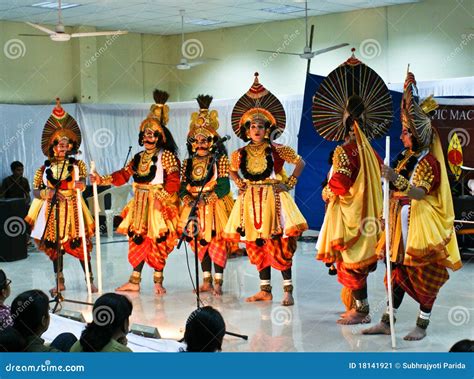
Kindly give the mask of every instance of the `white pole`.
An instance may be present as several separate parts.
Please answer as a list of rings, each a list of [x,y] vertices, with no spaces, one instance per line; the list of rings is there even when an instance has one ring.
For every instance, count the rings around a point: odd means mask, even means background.
[[[390,214],[390,195],[389,180],[384,177],[383,184],[384,195],[383,204],[383,215],[385,222],[385,238],[386,252],[387,282],[387,286],[389,310],[389,316],[392,347],[392,349],[396,348],[396,340],[394,324],[393,301],[392,295],[391,266],[390,241],[390,230],[389,228],[390,222],[389,218]],[[385,166],[390,166],[390,138],[388,135],[386,138],[386,154],[384,162]]]
[[[85,273],[88,295],[91,296],[92,292],[91,288],[90,273],[88,261],[87,247],[87,243],[85,234],[85,230],[83,214],[82,205],[82,194],[80,189],[76,187],[76,196],[77,208],[79,223],[79,232],[82,239],[82,243],[84,258]],[[74,181],[79,181],[79,169],[77,165],[74,165]]]
[[[100,211],[98,199],[97,183],[93,182],[93,187],[94,212],[95,226],[96,248],[97,271],[98,283],[98,289],[99,293],[102,293],[102,280],[101,257],[101,253],[100,230],[100,226],[99,211]],[[91,172],[96,174],[96,169],[95,162],[91,160]]]

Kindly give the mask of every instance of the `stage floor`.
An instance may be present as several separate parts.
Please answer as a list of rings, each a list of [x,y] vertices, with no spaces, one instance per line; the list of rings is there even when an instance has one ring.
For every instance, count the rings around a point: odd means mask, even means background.
[[[299,243],[293,267],[295,305],[291,307],[280,306],[282,294],[282,278],[279,272],[272,270],[273,302],[259,303],[247,303],[243,300],[258,290],[259,282],[257,270],[249,262],[247,256],[229,260],[224,275],[224,295],[220,299],[206,293],[201,296],[203,302],[220,310],[224,317],[228,331],[250,336],[248,341],[233,337],[225,336],[223,351],[324,351],[328,352],[365,351],[378,352],[391,351],[390,336],[365,336],[360,333],[362,326],[341,326],[336,324],[337,317],[344,309],[339,296],[341,287],[336,278],[327,274],[327,268],[314,258],[315,243]],[[451,278],[441,290],[433,311],[427,337],[423,341],[408,342],[401,339],[415,325],[418,309],[417,304],[407,295],[397,315],[396,331],[398,351],[447,351],[457,341],[466,338],[474,339],[474,263],[465,262],[464,268],[454,273],[450,272]],[[167,294],[160,297],[153,294],[153,271],[145,266],[142,277],[142,288],[140,293],[128,293],[134,306],[131,322],[157,327],[163,338],[178,339],[182,337],[187,316],[197,307],[187,266],[185,249],[181,248],[170,255],[164,272]],[[19,292],[35,288],[41,289],[46,292],[54,283],[52,264],[43,253],[30,249],[27,260],[0,264],[12,281],[12,293],[8,305]],[[112,291],[128,279],[132,269],[127,260],[128,243],[123,236],[115,235],[113,239],[102,238],[102,264],[104,292]],[[65,264],[66,291],[62,294],[67,298],[84,301],[88,301],[84,278],[78,260],[66,255]],[[380,263],[377,270],[369,276],[368,289],[373,322],[377,322],[385,308],[386,297],[383,282],[385,267]],[[82,311],[89,322],[91,318],[91,307],[63,303],[64,308]],[[190,269],[194,274],[194,257],[188,248]],[[93,268],[96,275],[95,257],[93,257]]]

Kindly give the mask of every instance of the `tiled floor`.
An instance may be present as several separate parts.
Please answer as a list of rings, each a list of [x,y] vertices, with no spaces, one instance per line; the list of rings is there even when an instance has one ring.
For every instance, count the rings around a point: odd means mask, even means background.
[[[258,277],[256,269],[243,257],[229,260],[225,273],[224,296],[219,299],[207,294],[202,295],[202,301],[217,308],[222,312],[229,331],[249,335],[248,341],[233,337],[225,337],[224,351],[391,351],[390,336],[364,336],[360,334],[361,326],[340,326],[335,323],[343,307],[339,297],[340,287],[335,277],[329,276],[325,266],[314,259],[314,243],[300,243],[294,261],[294,283],[296,304],[292,307],[282,307],[279,302],[282,296],[281,275],[273,270],[274,301],[266,303],[245,303],[243,299],[258,290]],[[407,342],[401,338],[414,326],[417,315],[417,304],[407,295],[398,313],[396,327],[398,351],[447,351],[457,340],[474,337],[474,263],[466,262],[461,270],[450,274],[451,278],[442,289],[435,305],[427,337],[423,341]],[[178,339],[182,337],[185,321],[196,305],[186,261],[185,249],[181,248],[170,255],[165,272],[165,283],[168,293],[161,298],[153,294],[152,269],[144,268],[141,294],[129,294],[134,304],[132,322],[157,326],[163,338]],[[17,294],[28,289],[37,288],[47,291],[53,284],[52,265],[43,253],[31,251],[27,260],[0,264],[12,281],[12,294],[7,303]],[[121,236],[116,235],[112,240],[103,237],[102,258],[104,292],[110,291],[127,280],[131,270],[127,260],[127,241]],[[67,298],[88,301],[82,271],[78,262],[70,257],[65,257],[65,273],[67,290],[62,294]],[[378,321],[385,307],[385,292],[383,284],[384,266],[380,263],[377,271],[369,276],[369,298],[374,321]],[[83,311],[87,319],[91,319],[91,307],[63,303],[64,308]],[[194,274],[194,257],[188,248],[190,270]],[[97,277],[94,258],[94,270]]]

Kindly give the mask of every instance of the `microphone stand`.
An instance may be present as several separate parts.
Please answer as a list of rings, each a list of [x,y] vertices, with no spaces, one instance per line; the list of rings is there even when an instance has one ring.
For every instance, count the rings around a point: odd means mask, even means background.
[[[215,165],[217,161],[217,158],[222,142],[218,141],[215,149],[211,150],[211,164],[206,166],[207,171],[205,177],[204,183],[201,187],[199,192],[194,202],[190,212],[185,226],[177,244],[178,250],[185,239],[186,239],[187,235],[188,226],[197,219],[197,215],[198,205],[202,197],[203,189],[206,183],[211,179]],[[199,284],[199,272],[198,249],[198,235],[197,231],[198,225],[195,230],[193,228],[193,239],[195,254],[194,253],[196,291],[196,308],[201,309],[200,303],[201,304]],[[226,334],[248,340],[248,336],[226,331],[225,334]]]
[[[132,146],[129,146],[128,152],[123,166],[124,167],[126,166],[128,159],[128,158],[130,155],[132,148]]]
[[[59,199],[58,197],[61,180],[68,158],[68,154],[66,153],[57,182],[54,187],[54,193],[50,203],[50,208],[41,240],[42,240],[41,244],[44,244],[44,238],[46,231],[52,212],[53,208],[55,208],[55,224],[56,246],[57,265],[56,280],[56,295],[50,294],[54,298],[48,302],[55,304],[51,313],[56,313],[62,302],[68,302],[72,303],[92,306],[93,304],[86,302],[64,298],[60,290],[60,278],[59,273],[63,271],[63,255],[61,252],[61,240],[59,236],[60,229],[59,220]],[[84,262],[84,264],[88,264],[88,262]],[[81,204],[77,205],[81,207]]]

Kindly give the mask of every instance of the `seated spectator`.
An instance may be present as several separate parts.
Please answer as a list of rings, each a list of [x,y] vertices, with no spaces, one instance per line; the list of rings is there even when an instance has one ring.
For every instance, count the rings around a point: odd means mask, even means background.
[[[7,177],[4,179],[0,188],[0,197],[9,198],[24,198],[27,204],[31,203],[30,202],[30,187],[27,179],[23,177],[24,167],[22,163],[18,161],[15,161],[10,164],[12,175]]]
[[[11,307],[11,312],[13,320],[13,326],[23,337],[26,341],[26,347],[24,351],[31,352],[67,352],[77,339],[72,333],[63,333],[57,336],[49,346],[45,342],[41,337],[44,332],[48,329],[50,321],[49,308],[49,300],[46,294],[40,290],[31,290],[22,293],[13,300]]]
[[[453,345],[449,351],[450,352],[474,352],[474,340],[465,339],[459,341]]]
[[[93,309],[93,321],[87,325],[81,336],[80,340],[73,345],[70,351],[73,352],[133,352],[127,345],[127,336],[129,329],[129,318],[132,313],[133,306],[129,299],[123,295],[112,293],[107,293],[98,298],[94,304]]]
[[[222,350],[222,344],[226,329],[225,323],[223,318],[219,311],[210,306],[206,306],[192,312],[187,321],[184,337],[184,341],[187,345],[186,352],[214,352]]]
[[[5,301],[10,295],[11,290],[10,287],[11,280],[9,280],[3,270],[0,270],[0,332],[4,329],[13,325],[13,321],[11,315],[11,310],[9,306],[5,304]]]
[[[0,352],[23,352],[27,346],[26,341],[23,337],[14,327],[8,327],[0,331]]]

